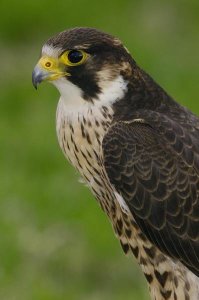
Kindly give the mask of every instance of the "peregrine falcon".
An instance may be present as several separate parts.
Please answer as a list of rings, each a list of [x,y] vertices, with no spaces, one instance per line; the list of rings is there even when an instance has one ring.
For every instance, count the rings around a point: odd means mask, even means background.
[[[147,280],[152,300],[199,300],[199,294],[199,118],[175,101],[144,71],[140,68],[119,39],[95,29],[89,28],[74,28],[62,32],[51,38],[42,46],[41,57],[33,71],[32,80],[35,87],[43,81],[49,81],[59,90],[60,94],[56,118],[56,127],[59,144],[65,156],[69,161],[79,172],[91,190],[103,210],[110,219],[115,233],[118,238],[125,253],[132,253],[138,262]]]

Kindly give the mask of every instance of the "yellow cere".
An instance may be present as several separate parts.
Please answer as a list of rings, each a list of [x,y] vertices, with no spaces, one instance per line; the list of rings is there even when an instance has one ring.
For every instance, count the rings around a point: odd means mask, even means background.
[[[51,71],[55,71],[59,70],[59,61],[57,59],[50,57],[46,56],[42,56],[44,57],[41,57],[38,64],[43,68],[50,71],[53,70]]]
[[[46,56],[42,56],[44,57],[41,57],[38,63],[38,66],[41,68],[47,70],[45,71],[49,71],[49,76],[45,78],[47,79],[45,80],[55,80],[61,77],[67,75],[65,76],[70,76],[70,74],[65,71],[63,63],[60,62],[60,60],[52,57]]]

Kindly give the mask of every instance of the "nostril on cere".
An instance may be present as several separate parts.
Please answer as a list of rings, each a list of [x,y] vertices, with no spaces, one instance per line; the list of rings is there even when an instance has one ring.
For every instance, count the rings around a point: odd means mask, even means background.
[[[51,67],[51,62],[46,62],[45,65],[47,68]]]

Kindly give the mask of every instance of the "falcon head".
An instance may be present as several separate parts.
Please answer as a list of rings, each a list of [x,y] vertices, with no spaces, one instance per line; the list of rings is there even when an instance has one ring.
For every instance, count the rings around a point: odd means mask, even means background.
[[[135,63],[126,49],[118,39],[110,35],[95,29],[89,28],[73,28],[75,29],[66,30],[51,38],[42,46],[41,56],[33,72],[32,77],[33,85],[37,88],[38,84],[44,81],[48,81],[54,84],[58,89],[63,98],[71,98],[78,97],[81,101],[93,103],[98,100],[106,101],[108,94],[110,99],[115,99],[121,96],[127,88],[129,80],[135,66]]]

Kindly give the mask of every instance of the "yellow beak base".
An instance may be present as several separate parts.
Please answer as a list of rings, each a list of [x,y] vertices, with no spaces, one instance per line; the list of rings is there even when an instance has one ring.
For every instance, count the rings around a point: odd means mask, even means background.
[[[43,56],[45,57],[41,57],[34,69],[32,75],[32,81],[33,85],[37,90],[37,87],[41,82],[46,81],[51,81],[59,79],[60,77],[69,76],[71,75],[65,71],[64,68],[64,64],[60,63],[59,60],[51,57]]]

